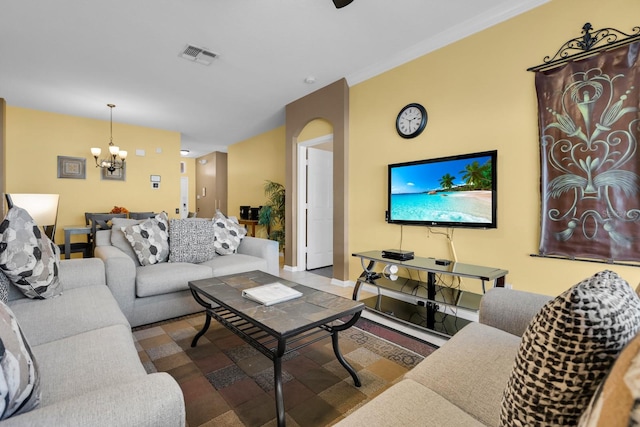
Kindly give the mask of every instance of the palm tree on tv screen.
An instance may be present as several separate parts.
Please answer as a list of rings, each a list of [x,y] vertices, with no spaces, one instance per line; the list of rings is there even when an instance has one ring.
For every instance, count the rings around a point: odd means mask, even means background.
[[[442,176],[439,182],[440,186],[444,189],[449,189],[453,187],[453,181],[455,180],[455,176],[453,176],[448,173],[447,173],[443,176]]]
[[[470,188],[475,190],[482,189],[491,189],[491,177],[492,167],[490,161],[481,166],[477,160],[465,166],[464,170],[459,172],[463,174],[462,179]]]

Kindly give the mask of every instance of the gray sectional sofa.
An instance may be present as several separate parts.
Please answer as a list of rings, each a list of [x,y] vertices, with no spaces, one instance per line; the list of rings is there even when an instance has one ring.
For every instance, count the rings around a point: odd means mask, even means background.
[[[405,374],[402,380],[336,424],[340,427],[373,425],[388,426],[407,426],[414,425],[439,427],[444,426],[498,426],[502,395],[513,367],[522,336],[531,319],[551,297],[519,291],[495,288],[487,292],[482,299],[480,310],[480,322],[467,325],[421,363]]]
[[[65,260],[60,262],[59,277],[64,290],[61,296],[43,300],[25,298],[16,287],[9,287],[9,306],[17,318],[19,325],[31,348],[40,373],[39,380],[42,394],[40,403],[34,410],[0,421],[1,426],[185,426],[185,409],[182,391],[176,381],[166,373],[147,374],[140,360],[133,339],[130,325],[106,285],[104,265],[100,258]]]
[[[553,298],[548,296],[500,288],[491,289],[482,297],[478,323],[470,323],[395,384],[336,424],[340,427],[372,425],[391,426],[545,426],[568,425],[593,426],[627,426],[640,424],[638,398],[640,391],[640,303],[639,292],[613,271],[605,270],[585,279]]]
[[[121,231],[115,226],[110,230],[103,230],[96,233],[96,244],[94,255],[105,263],[107,285],[113,294],[126,318],[133,327],[151,323],[193,313],[203,310],[202,306],[196,303],[188,287],[189,281],[255,270],[260,270],[278,276],[279,272],[279,256],[278,245],[276,241],[251,237],[244,237],[235,253],[230,255],[221,255],[201,263],[177,262],[164,262],[142,267],[132,252],[125,252],[129,244],[125,241]]]

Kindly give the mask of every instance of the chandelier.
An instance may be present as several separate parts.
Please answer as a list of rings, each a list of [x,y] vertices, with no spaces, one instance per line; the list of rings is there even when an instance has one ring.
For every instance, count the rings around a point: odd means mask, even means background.
[[[110,131],[109,154],[107,158],[99,160],[98,159],[101,153],[101,148],[91,148],[91,152],[96,162],[96,167],[100,167],[106,169],[111,174],[118,169],[123,169],[125,164],[125,160],[127,156],[127,151],[121,151],[118,146],[113,145],[112,128],[113,128],[112,113],[115,106],[114,104],[106,104],[110,109]]]

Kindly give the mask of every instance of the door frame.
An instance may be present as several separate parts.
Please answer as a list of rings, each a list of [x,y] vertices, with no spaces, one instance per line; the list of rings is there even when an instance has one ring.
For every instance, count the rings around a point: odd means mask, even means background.
[[[333,141],[333,133],[304,141],[298,143],[297,152],[298,150],[297,163],[297,174],[298,182],[297,187],[298,191],[297,198],[298,203],[297,208],[297,263],[296,267],[292,268],[293,271],[306,271],[306,235],[307,211],[306,206],[307,202],[307,176],[306,172],[307,154],[307,148]]]
[[[189,195],[190,197],[189,188],[189,176],[180,176],[180,187],[181,191],[180,200],[180,207],[179,212],[180,218],[187,218],[189,209]],[[186,200],[186,206],[183,206],[183,200]],[[185,190],[185,182],[186,184],[186,193]]]

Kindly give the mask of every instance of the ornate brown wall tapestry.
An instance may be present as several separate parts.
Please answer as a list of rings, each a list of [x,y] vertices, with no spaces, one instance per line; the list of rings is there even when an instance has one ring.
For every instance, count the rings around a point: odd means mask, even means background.
[[[601,52],[579,61],[572,61],[545,71],[537,71],[535,80],[538,98],[541,168],[541,231],[539,254],[543,256],[554,255],[571,258],[586,258],[608,262],[623,261],[640,261],[640,159],[638,155],[638,138],[640,134],[640,42],[628,42],[624,45]],[[590,23],[583,27],[583,37],[569,41],[565,45],[577,41],[585,46],[595,45],[599,37],[610,36],[614,30],[608,29],[591,32]]]

